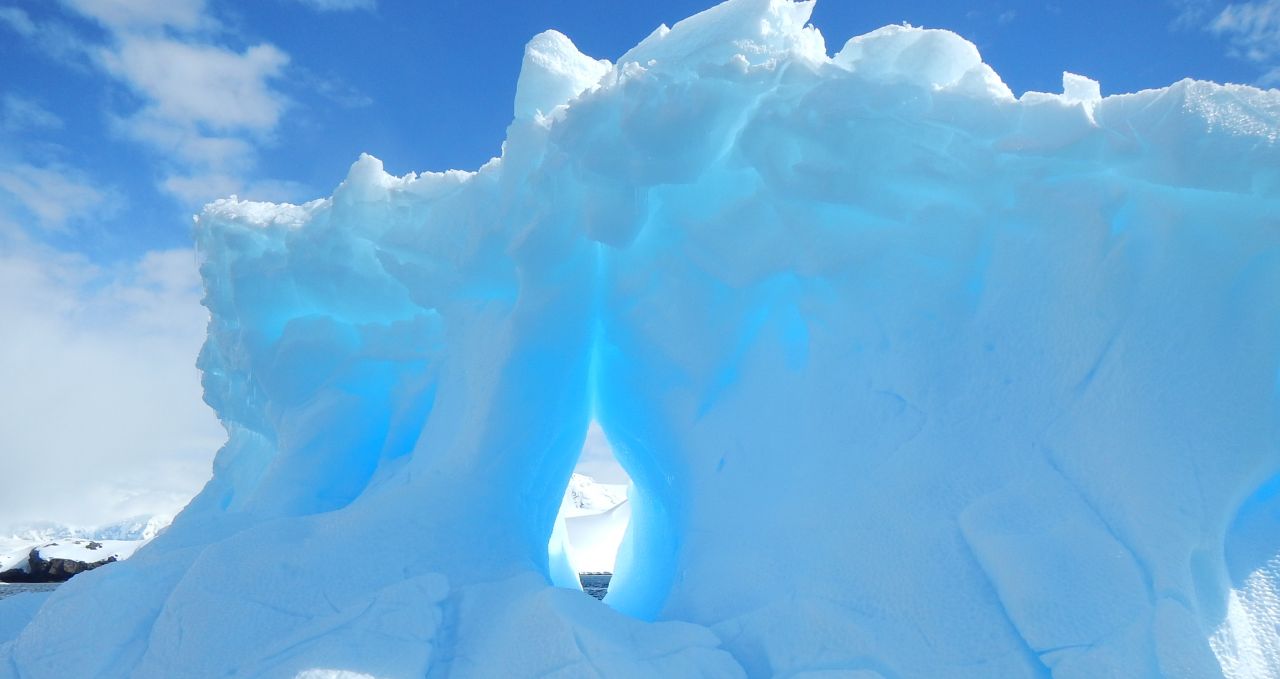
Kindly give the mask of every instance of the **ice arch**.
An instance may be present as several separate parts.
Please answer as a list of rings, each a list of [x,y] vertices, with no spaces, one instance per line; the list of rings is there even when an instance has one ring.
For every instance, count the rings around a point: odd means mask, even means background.
[[[502,157],[478,170],[393,177],[363,156],[331,198],[293,207],[220,200],[203,212],[197,230],[212,319],[202,362],[208,398],[231,433],[209,485],[163,537],[128,563],[78,578],[52,598],[18,639],[0,645],[0,676],[287,676],[327,667],[378,676],[802,676],[837,670],[865,677],[1215,677],[1225,672],[1208,640],[1223,624],[1231,581],[1225,547],[1239,503],[1280,471],[1277,429],[1280,363],[1280,101],[1274,91],[1187,81],[1160,90],[1102,98],[1096,83],[1068,74],[1062,94],[1012,95],[971,44],[948,32],[891,27],[849,41],[832,56],[808,21],[811,2],[733,0],[652,35],[612,65],[585,57],[554,32],[530,42]],[[574,456],[593,410],[654,503],[636,550],[666,565],[621,600],[640,622],[548,585],[547,538]],[[62,634],[73,619],[85,635]]]

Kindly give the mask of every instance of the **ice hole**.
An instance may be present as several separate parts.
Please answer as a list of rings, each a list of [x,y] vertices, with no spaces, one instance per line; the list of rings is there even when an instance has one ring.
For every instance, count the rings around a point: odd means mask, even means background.
[[[616,459],[613,449],[599,424],[593,421],[589,426],[580,457],[567,486],[549,545],[549,554],[553,581],[558,586],[582,589],[600,600],[604,597],[613,574],[619,550],[630,523],[632,506],[628,499],[631,485],[631,478]]]

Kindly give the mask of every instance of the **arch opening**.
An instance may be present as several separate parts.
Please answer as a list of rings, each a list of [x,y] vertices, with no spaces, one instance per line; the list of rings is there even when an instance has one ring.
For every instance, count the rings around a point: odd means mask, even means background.
[[[560,587],[579,588],[598,599],[603,599],[614,574],[619,552],[627,536],[630,525],[634,492],[630,476],[618,461],[612,447],[600,425],[593,420],[588,428],[580,456],[567,485],[548,548],[553,583]]]

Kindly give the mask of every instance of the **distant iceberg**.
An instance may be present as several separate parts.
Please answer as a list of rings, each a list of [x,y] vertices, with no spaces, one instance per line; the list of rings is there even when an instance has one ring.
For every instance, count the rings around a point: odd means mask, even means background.
[[[1237,678],[1279,677],[1280,547],[1280,91],[1186,80],[1158,90],[1104,97],[1096,81],[1065,73],[1063,92],[1014,95],[969,42],[950,32],[893,25],[850,40],[832,55],[809,20],[813,2],[732,0],[651,35],[613,64],[585,56],[554,31],[529,42],[502,155],[476,171],[388,176],[377,159],[362,155],[332,197],[297,206],[221,200],[206,207],[195,229],[212,322],[200,360],[206,396],[230,434],[206,487],[169,529],[127,562],[78,577],[52,595],[17,638],[0,642],[0,677],[478,677]],[[551,539],[566,486],[591,421],[600,423],[632,480],[630,520],[605,605],[561,587],[572,565]]]
[[[616,563],[616,556],[630,521],[631,514],[626,485],[600,483],[588,476],[576,472],[571,475],[557,520],[565,523],[562,539],[569,544],[559,548],[569,552],[565,556],[571,567],[567,581],[555,583],[573,587],[578,573],[613,573]]]

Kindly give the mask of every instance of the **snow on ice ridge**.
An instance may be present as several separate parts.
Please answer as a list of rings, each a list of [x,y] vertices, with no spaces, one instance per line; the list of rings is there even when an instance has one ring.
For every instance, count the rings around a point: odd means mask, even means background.
[[[651,36],[611,66],[585,56],[554,32],[531,41],[503,154],[477,171],[391,177],[365,155],[330,199],[290,207],[224,200],[207,207],[196,228],[212,323],[201,359],[207,398],[231,434],[207,487],[167,531],[128,562],[78,577],[54,595],[20,636],[0,647],[0,676],[626,676],[1088,677],[1275,677],[1275,568],[1280,467],[1280,93],[1187,80],[1159,90],[1107,97],[1087,78],[1064,76],[1064,94],[1011,94],[970,43],[949,32],[892,26],[852,40],[830,58],[805,1],[732,0]],[[605,608],[567,589],[565,552],[547,540],[590,419],[598,420],[634,481],[631,524]],[[87,631],[73,640],[58,635],[70,619]]]

